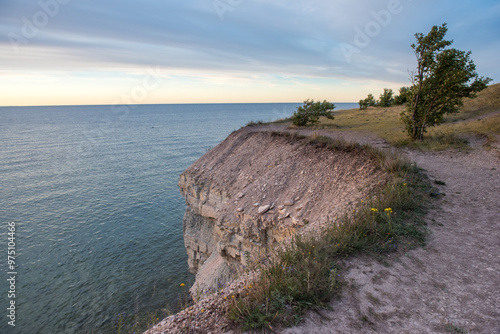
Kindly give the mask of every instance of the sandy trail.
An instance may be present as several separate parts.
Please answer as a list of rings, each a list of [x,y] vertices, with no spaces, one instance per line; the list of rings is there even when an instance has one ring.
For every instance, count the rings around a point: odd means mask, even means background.
[[[311,312],[300,326],[280,331],[287,334],[308,333],[489,333],[500,334],[500,161],[494,152],[484,150],[480,141],[472,141],[473,152],[430,152],[403,151],[407,156],[428,172],[429,178],[443,181],[447,184],[438,188],[447,195],[434,203],[439,207],[432,209],[426,218],[430,234],[426,247],[408,252],[391,264],[383,264],[371,258],[357,258],[350,261],[345,277],[346,285],[341,300],[331,302],[333,310],[319,314]],[[381,139],[361,137],[363,142],[375,139],[372,143],[379,147],[385,146]]]

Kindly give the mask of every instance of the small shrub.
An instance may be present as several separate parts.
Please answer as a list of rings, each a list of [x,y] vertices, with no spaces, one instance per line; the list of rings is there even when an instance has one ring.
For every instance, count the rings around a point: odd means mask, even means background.
[[[304,105],[299,107],[292,117],[292,121],[294,125],[299,126],[304,126],[308,123],[317,123],[320,116],[324,116],[330,119],[335,119],[331,113],[331,112],[336,106],[332,103],[326,101],[326,100],[322,102],[311,100],[304,101]]]
[[[261,120],[256,121],[250,120],[252,121],[248,122],[246,126],[253,126],[262,125],[265,123]]]
[[[359,101],[360,109],[365,109],[369,107],[370,106],[376,106],[376,101],[373,95],[371,94],[372,93],[368,94],[367,98],[364,99]]]

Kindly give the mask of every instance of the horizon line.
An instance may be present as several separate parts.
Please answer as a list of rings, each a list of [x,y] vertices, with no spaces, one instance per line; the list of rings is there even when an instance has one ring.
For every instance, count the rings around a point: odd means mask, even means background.
[[[133,106],[168,105],[205,105],[228,104],[300,104],[304,103],[303,101],[301,102],[221,102],[199,103],[149,103],[125,104],[58,104],[36,105],[0,105],[0,108],[7,108],[11,107],[15,108],[20,107],[53,107],[76,106]],[[330,103],[347,104],[354,104],[359,102],[332,102]]]

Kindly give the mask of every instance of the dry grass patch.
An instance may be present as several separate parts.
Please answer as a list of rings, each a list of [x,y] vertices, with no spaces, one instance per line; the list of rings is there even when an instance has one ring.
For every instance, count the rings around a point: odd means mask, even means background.
[[[477,99],[464,99],[464,107],[456,114],[446,115],[444,123],[436,127],[429,127],[423,142],[415,142],[410,140],[400,119],[400,115],[405,106],[397,106],[388,108],[376,107],[370,107],[363,110],[357,109],[343,110],[334,112],[335,120],[329,120],[321,117],[320,123],[307,128],[329,129],[340,131],[364,131],[375,134],[395,146],[408,146],[423,150],[468,149],[468,142],[466,137],[473,135],[485,136],[491,142],[496,140],[496,136],[500,135],[500,83],[490,86],[478,94]],[[279,123],[285,123],[282,119]],[[292,124],[288,120],[287,124]]]

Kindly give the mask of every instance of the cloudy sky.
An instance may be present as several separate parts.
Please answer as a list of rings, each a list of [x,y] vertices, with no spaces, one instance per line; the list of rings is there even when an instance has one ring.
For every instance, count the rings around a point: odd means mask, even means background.
[[[209,0],[0,0],[0,105],[40,105],[85,104],[260,102],[299,102],[309,98],[342,102],[354,102],[371,92],[378,96],[384,87],[396,89],[409,84],[408,71],[415,67],[415,57],[410,47],[416,32],[427,33],[432,26],[448,22],[448,39],[454,39],[453,47],[471,51],[479,74],[499,80],[500,32],[500,1],[494,0]]]

